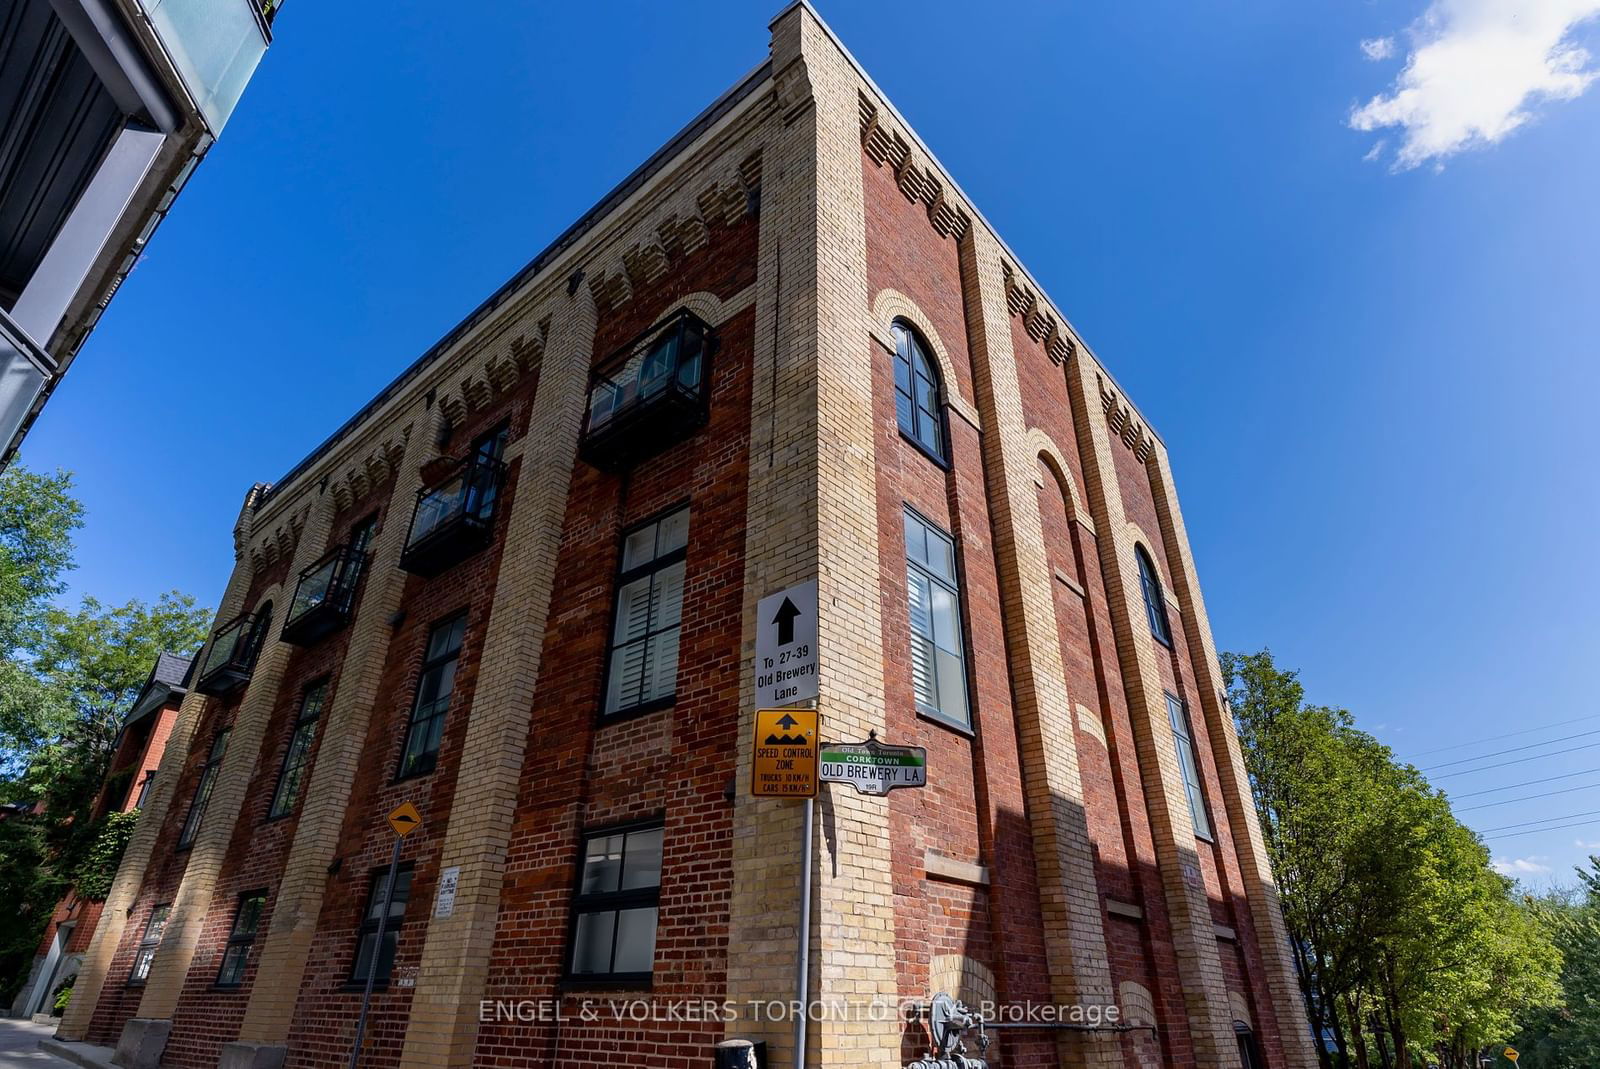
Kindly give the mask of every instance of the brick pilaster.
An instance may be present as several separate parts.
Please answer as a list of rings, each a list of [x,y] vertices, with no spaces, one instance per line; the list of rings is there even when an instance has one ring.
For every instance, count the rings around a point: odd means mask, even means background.
[[[270,624],[230,731],[224,755],[174,898],[163,938],[153,960],[137,1016],[143,1019],[168,1019],[173,1014],[190,967],[230,843],[240,820],[249,819],[242,811],[244,797],[256,769],[268,720],[278,700],[281,683],[293,646],[278,639],[299,574],[325,552],[332,509],[332,500],[317,500],[308,507],[285,584],[265,591],[255,609],[270,599],[274,605]]]
[[[1045,939],[1054,997],[1067,1004],[1108,1006],[1115,1003],[1089,836],[1071,700],[1065,682],[1053,589],[1034,479],[1037,466],[1024,417],[998,242],[982,227],[971,227],[961,240],[961,266],[978,408],[985,428],[982,444],[1014,704],[1045,927]],[[1074,1064],[1116,1066],[1123,1062],[1116,1035],[1062,1034],[1062,1052]]]
[[[1158,446],[1150,466],[1153,494],[1166,546],[1172,585],[1181,610],[1182,624],[1209,738],[1251,914],[1260,937],[1260,949],[1278,1032],[1289,1069],[1311,1069],[1317,1062],[1302,995],[1291,963],[1288,936],[1232,714],[1222,701],[1223,685],[1213,638],[1166,450]]]
[[[421,399],[416,405],[397,475],[372,548],[362,596],[309,781],[259,959],[256,984],[238,1034],[240,1042],[261,1044],[286,1043],[332,861],[393,631],[392,617],[399,608],[406,577],[397,565],[408,532],[422,465],[436,455],[441,414]]]
[[[1238,1058],[1224,978],[1199,857],[1197,839],[1180,772],[1153,636],[1146,623],[1133,541],[1129,535],[1112,449],[1124,447],[1111,437],[1100,403],[1099,367],[1081,350],[1067,362],[1067,376],[1090,508],[1095,522],[1108,606],[1132,725],[1137,756],[1197,1064],[1210,1067],[1237,1066]]]
[[[520,464],[466,737],[439,866],[460,868],[453,915],[430,920],[409,1017],[401,1066],[471,1066],[477,1031],[478,1003],[485,988],[507,852],[530,725],[567,500],[585,402],[597,314],[589,287],[579,287],[573,295],[552,298],[557,301]]]
[[[113,958],[122,938],[128,915],[138,895],[192,742],[194,733],[208,698],[191,689],[181,703],[155,777],[101,912],[101,918],[82,961],[71,1000],[56,1035],[63,1040],[82,1041],[87,1035]],[[235,528],[236,561],[213,623],[213,628],[239,614],[254,572],[248,555],[243,551],[250,534],[250,523],[259,488],[254,488],[247,496]],[[209,639],[196,655],[195,674],[211,649]]]

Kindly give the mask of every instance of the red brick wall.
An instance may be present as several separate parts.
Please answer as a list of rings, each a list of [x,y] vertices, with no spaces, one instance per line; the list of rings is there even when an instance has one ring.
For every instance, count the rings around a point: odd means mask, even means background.
[[[754,312],[748,308],[720,327],[712,375],[711,424],[695,436],[616,476],[577,464],[566,509],[555,585],[485,999],[546,1000],[564,993],[565,1022],[497,1022],[480,1026],[476,1065],[702,1065],[723,1033],[721,1020],[656,1023],[576,1019],[581,999],[632,999],[645,992],[558,986],[569,950],[568,927],[582,831],[620,822],[661,818],[666,828],[652,999],[721,999],[728,960],[728,904],[731,891],[731,788],[737,744],[750,412],[750,364],[754,346]],[[670,708],[600,723],[604,664],[622,530],[687,500],[691,511],[676,701]],[[594,348],[598,360],[660,318],[682,296],[701,289],[729,299],[755,281],[757,223],[753,218],[722,231],[657,285],[637,290],[623,314],[602,320]]]

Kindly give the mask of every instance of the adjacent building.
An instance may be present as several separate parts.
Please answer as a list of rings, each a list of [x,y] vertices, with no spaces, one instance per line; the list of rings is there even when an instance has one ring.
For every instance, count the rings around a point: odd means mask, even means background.
[[[802,806],[750,795],[758,602],[769,593],[817,583],[818,710],[824,737],[925,747],[928,786],[876,796],[829,784],[815,806],[807,1065],[905,1065],[928,1051],[926,1026],[897,1012],[943,991],[998,1015],[1049,1006],[1075,1026],[997,1029],[986,1058],[997,1066],[1311,1067],[1314,1057],[1165,445],[1050,298],[809,5],[797,2],[771,22],[769,56],[288,473],[248,492],[233,533],[237,564],[59,1035],[121,1047],[124,1066],[326,1066],[348,1061],[368,972],[376,977],[363,1066],[708,1066],[726,1038],[765,1042],[769,1065],[792,1064]],[[405,802],[420,811],[390,888],[391,812]]]
[[[220,133],[271,40],[270,25],[280,0],[5,0],[0,5],[0,451],[0,467],[4,467],[195,168]]]
[[[165,652],[159,656],[148,679],[124,717],[113,751],[106,778],[88,814],[94,821],[110,813],[131,813],[141,809],[150,791],[188,685],[192,662],[189,656]],[[85,897],[78,888],[70,888],[57,904],[43,933],[29,978],[10,1008],[14,1016],[52,1015],[58,992],[73,985],[81,959],[94,933],[104,903],[95,897]]]

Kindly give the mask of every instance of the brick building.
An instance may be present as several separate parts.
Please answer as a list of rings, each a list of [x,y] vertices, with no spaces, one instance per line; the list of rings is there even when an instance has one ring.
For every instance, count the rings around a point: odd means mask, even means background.
[[[753,1007],[793,998],[801,807],[749,795],[757,601],[797,583],[818,582],[819,707],[825,737],[925,746],[930,784],[880,797],[828,786],[816,804],[810,995],[851,1008],[950,992],[969,1002],[1119,1009],[1115,1028],[1003,1030],[987,1057],[998,1066],[1311,1066],[1313,1055],[1164,445],[1045,294],[808,4],[796,3],[772,21],[769,56],[285,476],[249,492],[234,531],[237,564],[153,792],[85,961],[61,1037],[123,1045],[126,1065],[331,1066],[348,1058],[367,966],[378,965],[363,1065],[709,1065],[718,1040],[765,1040],[774,1065],[792,1060],[792,1021]],[[826,1008],[809,1024],[810,1065],[902,1065],[928,1049],[921,1024]],[[405,840],[384,936],[377,935],[392,837],[385,814],[409,800],[423,821]],[[618,1016],[616,1005],[670,1007],[659,1020]],[[670,1010],[707,999],[737,1015]]]
[[[163,652],[122,721],[104,783],[89,812],[92,820],[114,812],[128,813],[142,808],[148,795],[186,692],[192,662],[190,657]],[[10,1008],[14,1016],[50,1015],[57,990],[71,983],[95,931],[103,903],[80,895],[77,888],[70,888],[57,904],[43,934],[29,975]]]

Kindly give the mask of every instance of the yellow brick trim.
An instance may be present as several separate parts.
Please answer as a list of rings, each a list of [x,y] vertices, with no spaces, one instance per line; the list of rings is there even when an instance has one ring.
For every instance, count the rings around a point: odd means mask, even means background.
[[[1034,427],[1027,431],[1028,446],[1053,474],[1068,502],[1071,510],[1070,520],[1077,521],[1091,533],[1095,531],[1093,518],[1083,503],[1083,498],[1062,451],[1052,438],[1040,428]]]
[[[927,341],[939,368],[945,402],[973,427],[982,430],[981,418],[975,406],[959,392],[959,384],[948,348],[928,317],[912,299],[894,288],[884,288],[879,291],[872,303],[872,334],[891,354],[897,348],[891,327],[896,319],[902,319],[912,325]]]

